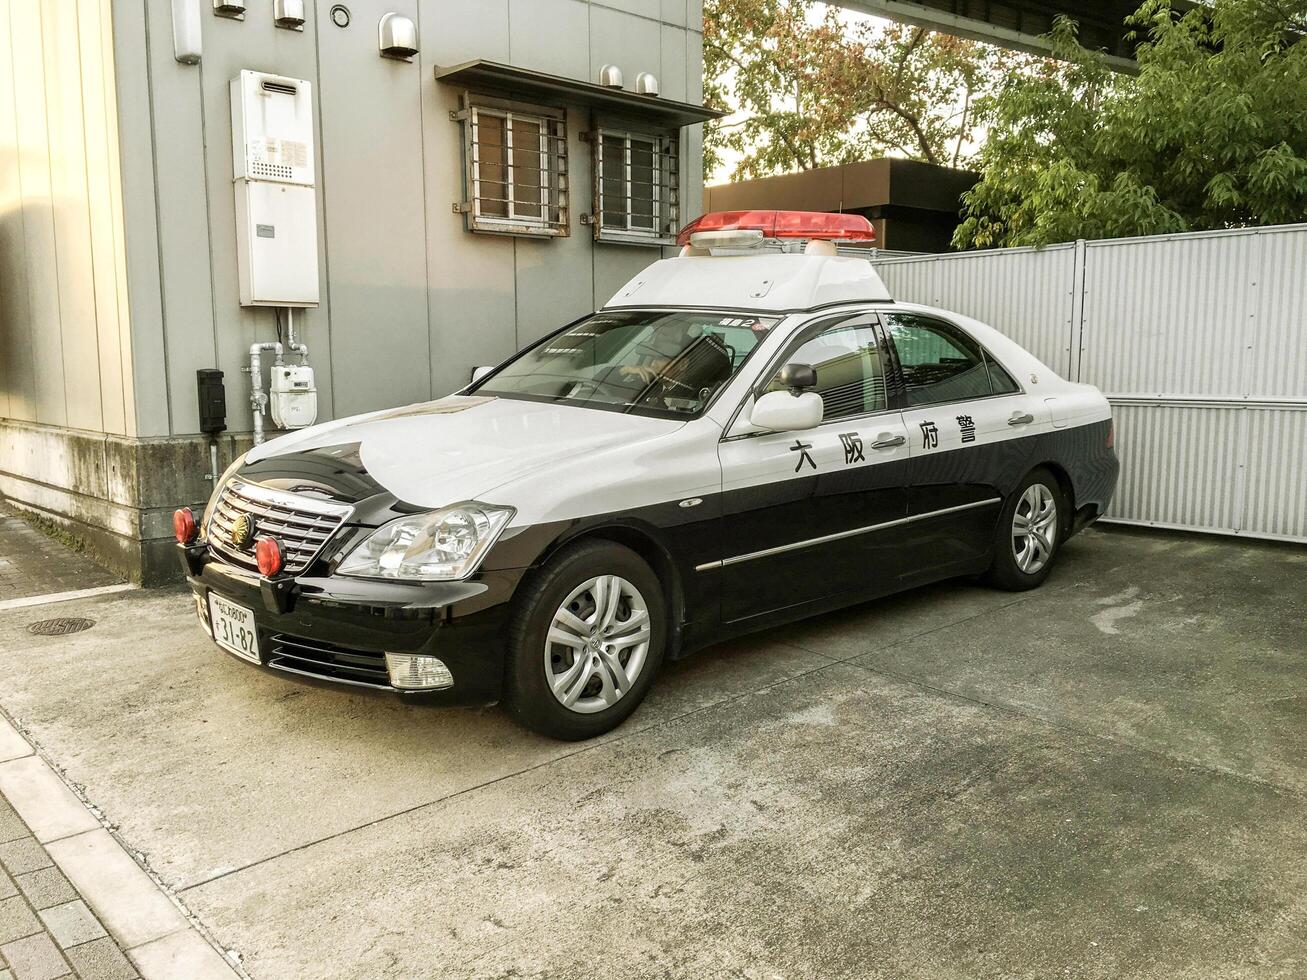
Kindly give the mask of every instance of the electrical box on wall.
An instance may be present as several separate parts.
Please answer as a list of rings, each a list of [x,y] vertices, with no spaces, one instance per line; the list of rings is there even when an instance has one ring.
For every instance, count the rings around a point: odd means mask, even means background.
[[[218,369],[198,369],[197,374],[198,404],[200,432],[210,435],[217,435],[226,430],[226,397],[222,371]]]
[[[230,84],[240,300],[242,306],[317,306],[319,299],[315,180],[311,82],[244,69]]]

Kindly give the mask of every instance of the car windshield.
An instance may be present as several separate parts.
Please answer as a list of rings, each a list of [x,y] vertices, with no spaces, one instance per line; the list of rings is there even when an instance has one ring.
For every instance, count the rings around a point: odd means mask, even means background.
[[[618,411],[673,417],[696,416],[731,378],[779,319],[715,312],[625,310],[599,313],[548,338],[497,370],[472,389],[479,394],[557,402]]]

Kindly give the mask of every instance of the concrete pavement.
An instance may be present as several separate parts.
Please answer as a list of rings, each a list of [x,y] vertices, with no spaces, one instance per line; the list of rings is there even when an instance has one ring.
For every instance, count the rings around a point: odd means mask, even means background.
[[[121,578],[99,566],[83,553],[75,551],[66,544],[51,537],[7,509],[0,507],[0,609],[26,598],[97,588],[106,590],[122,583]]]
[[[238,974],[115,838],[92,807],[85,804],[62,777],[6,719],[0,718],[0,901],[0,980],[236,980]]]
[[[0,705],[17,718],[188,910],[257,977],[936,977],[981,976],[1297,977],[1307,974],[1307,694],[1307,548],[1092,529],[1073,541],[1044,589],[1018,596],[952,582],[712,649],[666,670],[646,705],[618,732],[581,746],[549,742],[515,728],[497,709],[429,711],[265,677],[214,648],[193,621],[193,606],[183,591],[128,593],[60,604],[60,613],[96,619],[93,629],[60,638],[28,635],[33,610],[0,611]]]

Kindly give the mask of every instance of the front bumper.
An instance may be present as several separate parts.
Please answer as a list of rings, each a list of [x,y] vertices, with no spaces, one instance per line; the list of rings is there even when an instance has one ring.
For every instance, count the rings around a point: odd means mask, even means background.
[[[271,580],[213,559],[204,545],[178,546],[182,566],[195,597],[202,626],[213,636],[208,621],[208,596],[211,592],[253,611],[258,639],[260,668],[287,678],[398,698],[408,702],[451,705],[486,703],[500,699],[503,682],[503,628],[511,598],[525,570],[497,570],[466,582],[410,583],[309,576]],[[384,652],[416,654],[438,657],[453,675],[453,686],[442,690],[407,691],[392,687],[385,673]]]

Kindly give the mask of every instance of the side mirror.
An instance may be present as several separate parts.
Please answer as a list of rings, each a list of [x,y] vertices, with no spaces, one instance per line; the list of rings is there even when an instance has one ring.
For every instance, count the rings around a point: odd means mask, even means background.
[[[795,362],[784,365],[778,375],[778,380],[792,392],[815,387],[817,383],[816,371],[811,365]]]
[[[750,421],[758,427],[779,432],[804,430],[814,428],[820,424],[823,418],[824,406],[821,396],[814,392],[808,391],[796,394],[786,391],[775,391],[764,394],[757,399],[750,413]]]
[[[472,369],[471,376],[471,382],[474,383],[487,376],[495,370],[494,366],[477,366]]]

